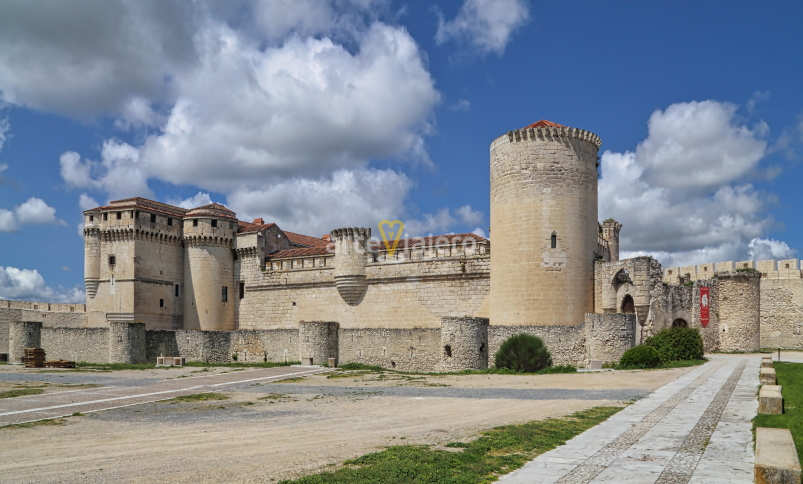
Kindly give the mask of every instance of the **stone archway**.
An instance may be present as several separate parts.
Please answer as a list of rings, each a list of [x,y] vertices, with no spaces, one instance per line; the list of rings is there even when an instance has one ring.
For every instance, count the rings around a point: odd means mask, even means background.
[[[635,304],[633,299],[631,295],[628,294],[622,299],[621,310],[622,313],[635,313]]]
[[[672,323],[672,327],[688,327],[688,325],[687,321],[681,318],[676,318]]]

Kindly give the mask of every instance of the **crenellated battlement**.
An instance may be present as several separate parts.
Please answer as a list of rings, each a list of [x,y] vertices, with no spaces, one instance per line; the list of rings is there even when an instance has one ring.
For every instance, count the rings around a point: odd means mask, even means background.
[[[370,239],[371,235],[371,228],[361,228],[356,227],[352,228],[342,228],[331,231],[331,235],[334,240],[365,240]]]
[[[509,131],[507,135],[509,142],[516,142],[525,141],[529,139],[553,140],[557,138],[575,138],[593,143],[599,148],[601,145],[601,139],[596,134],[582,129],[559,126],[550,126],[546,127],[534,127],[524,128],[513,131]]]
[[[667,284],[678,284],[699,280],[712,279],[717,273],[728,272],[736,272],[742,270],[754,270],[762,274],[762,279],[802,279],[803,275],[799,259],[788,259],[784,260],[743,261],[735,262],[731,261],[665,268],[662,281]]]

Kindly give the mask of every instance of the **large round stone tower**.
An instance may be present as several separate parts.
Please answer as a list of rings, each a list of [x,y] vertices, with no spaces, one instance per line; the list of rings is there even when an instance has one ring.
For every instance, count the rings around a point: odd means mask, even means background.
[[[525,128],[507,133],[493,141],[490,148],[491,266],[491,300],[490,323],[494,325],[514,326],[543,325],[575,325],[583,322],[585,313],[593,313],[593,282],[595,251],[598,239],[598,220],[597,155],[601,140],[594,133],[545,121],[540,121]]]
[[[187,211],[183,221],[184,253],[184,280],[185,284],[184,305],[184,329],[216,330],[234,330],[234,312],[236,293],[234,281],[234,265],[232,249],[232,241],[237,229],[237,220],[235,214],[222,205],[214,203]]]

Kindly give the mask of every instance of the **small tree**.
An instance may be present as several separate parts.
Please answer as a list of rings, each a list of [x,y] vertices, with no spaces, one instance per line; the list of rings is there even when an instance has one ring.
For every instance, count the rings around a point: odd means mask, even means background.
[[[501,346],[495,356],[495,366],[498,368],[507,368],[519,372],[536,372],[552,365],[552,359],[550,353],[540,338],[526,334],[518,334],[507,339]]]

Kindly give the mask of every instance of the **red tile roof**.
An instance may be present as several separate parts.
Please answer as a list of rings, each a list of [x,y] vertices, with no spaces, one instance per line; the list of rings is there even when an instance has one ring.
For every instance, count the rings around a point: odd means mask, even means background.
[[[256,232],[267,229],[275,225],[275,223],[261,224],[256,224],[242,221],[238,221],[238,225],[239,229],[238,233],[247,233]]]
[[[330,243],[328,241],[314,237],[308,236],[287,231],[283,231],[289,239],[291,243],[299,245],[304,245],[314,247],[325,247]]]
[[[333,255],[333,252],[324,247],[307,247],[303,248],[289,249],[277,251],[267,256],[270,259],[294,258],[310,256]]]
[[[548,127],[565,127],[565,126],[546,120],[541,120],[537,122],[527,126],[523,129],[533,128]]]
[[[472,233],[464,233],[462,234],[455,234],[404,239],[399,240],[396,249],[417,248],[439,245],[448,245],[487,241],[485,238]],[[381,241],[372,243],[372,248],[377,249],[386,249],[393,246],[393,241],[387,242]]]

